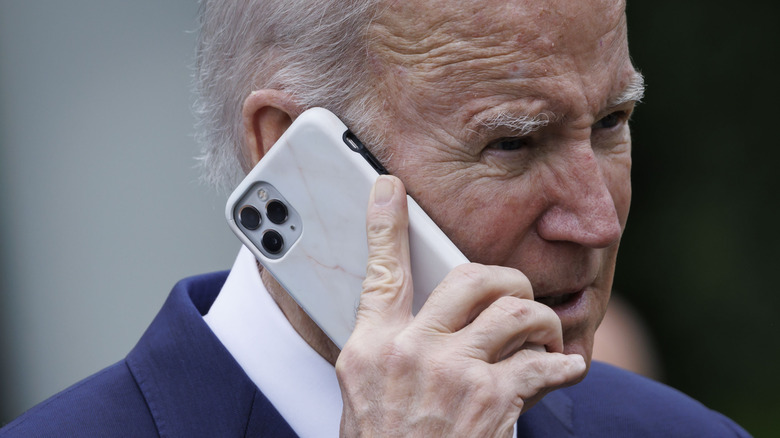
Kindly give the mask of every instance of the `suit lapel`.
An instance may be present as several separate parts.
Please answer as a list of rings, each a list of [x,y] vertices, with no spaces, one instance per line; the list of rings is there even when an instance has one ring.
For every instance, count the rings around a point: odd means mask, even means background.
[[[145,398],[161,437],[191,436],[295,436],[287,423],[260,392],[208,327],[202,318],[212,304],[225,280],[227,272],[185,280],[177,284],[160,312],[127,358],[128,365]]]

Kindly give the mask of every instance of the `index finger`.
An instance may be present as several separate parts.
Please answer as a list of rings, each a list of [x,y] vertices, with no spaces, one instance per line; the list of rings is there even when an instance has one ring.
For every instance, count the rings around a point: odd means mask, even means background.
[[[484,310],[502,296],[510,296],[521,299],[533,300],[533,290],[530,282],[524,274],[513,268],[483,265],[472,263],[455,267],[431,294],[417,315],[414,323],[423,327],[446,333],[455,333],[473,321]]]
[[[413,293],[409,251],[408,230],[408,216],[405,189],[399,178],[382,174],[376,181],[371,193],[367,214],[367,222],[368,264],[356,320],[356,328],[371,323],[385,325],[391,321],[404,322],[410,320]]]

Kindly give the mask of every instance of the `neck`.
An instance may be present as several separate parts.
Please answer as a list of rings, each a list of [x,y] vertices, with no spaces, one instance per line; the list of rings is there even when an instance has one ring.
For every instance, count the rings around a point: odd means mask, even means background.
[[[279,283],[265,270],[259,267],[262,280],[269,293],[290,323],[299,335],[320,355],[334,366],[340,351],[338,348],[316,324],[298,305]]]

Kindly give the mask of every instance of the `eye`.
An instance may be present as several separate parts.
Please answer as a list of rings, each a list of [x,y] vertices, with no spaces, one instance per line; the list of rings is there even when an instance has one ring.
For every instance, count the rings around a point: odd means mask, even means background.
[[[628,113],[625,111],[616,111],[604,117],[591,126],[593,130],[600,129],[610,129],[615,127],[624,121],[627,117]]]
[[[530,139],[526,137],[517,137],[515,138],[503,138],[495,141],[488,145],[488,148],[496,150],[507,151],[513,151],[521,149],[530,145]]]

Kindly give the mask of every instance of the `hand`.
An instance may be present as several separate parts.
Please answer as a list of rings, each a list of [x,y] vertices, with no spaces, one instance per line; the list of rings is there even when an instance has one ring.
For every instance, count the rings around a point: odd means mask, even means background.
[[[412,281],[409,261],[406,198],[402,183],[395,177],[381,176],[374,188],[368,211],[369,260],[354,332],[344,347],[336,364],[344,405],[341,426],[341,436],[401,436],[405,437],[458,436],[510,436],[518,417],[551,390],[577,382],[587,369],[580,355],[564,355],[560,320],[550,308],[534,301],[531,285],[526,277],[515,269],[474,264],[462,265],[451,272],[433,292],[416,317],[412,317]],[[528,345],[545,346],[546,353],[533,349]]]

